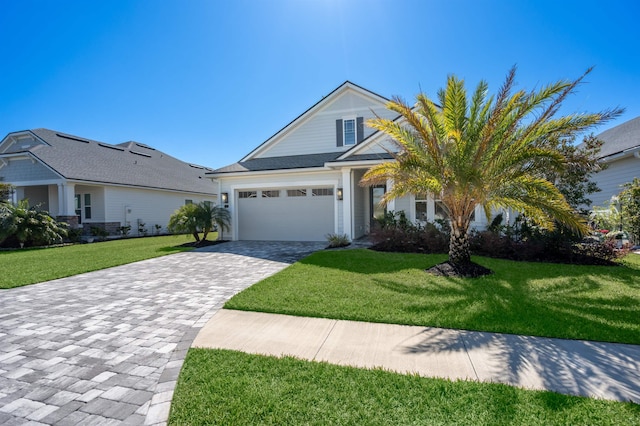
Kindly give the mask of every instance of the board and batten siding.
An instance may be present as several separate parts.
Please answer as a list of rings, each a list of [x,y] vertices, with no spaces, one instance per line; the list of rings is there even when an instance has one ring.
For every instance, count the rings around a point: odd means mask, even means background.
[[[640,176],[640,159],[631,156],[607,164],[608,168],[593,175],[593,179],[597,184],[601,191],[588,196],[592,201],[592,206],[587,206],[590,208],[593,206],[602,206],[610,201],[611,197],[622,191],[622,185],[631,181],[635,178]]]
[[[180,207],[185,204],[185,200],[190,200],[194,203],[209,201],[216,203],[215,195],[208,196],[197,194],[180,193],[168,191],[108,186],[104,188],[105,214],[105,222],[119,222],[124,226],[128,221],[132,228],[133,235],[138,223],[138,219],[145,223],[148,233],[155,232],[154,225],[162,225],[162,232],[166,232],[166,227],[169,221],[169,217]]]
[[[382,103],[378,103],[354,93],[348,92],[308,119],[294,127],[289,131],[279,137],[271,147],[260,153],[256,158],[286,156],[345,151],[353,146],[336,146],[336,120],[348,117],[363,117],[366,124],[366,119],[373,117],[372,110],[381,117],[394,118],[396,114],[386,109]],[[365,139],[375,131],[365,124],[363,136]]]

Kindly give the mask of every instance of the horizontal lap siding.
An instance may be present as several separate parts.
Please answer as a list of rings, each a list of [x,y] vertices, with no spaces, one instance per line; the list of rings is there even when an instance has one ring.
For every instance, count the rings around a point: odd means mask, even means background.
[[[185,204],[185,200],[189,199],[196,203],[206,201],[217,202],[214,196],[193,195],[169,192],[129,188],[111,187],[105,187],[105,221],[125,223],[126,218],[134,230],[137,226],[137,220],[141,219],[146,225],[148,233],[155,232],[154,225],[161,225],[164,233],[170,216],[180,207]],[[125,206],[131,206],[131,213],[125,218]]]
[[[629,157],[610,163],[608,168],[594,175],[593,178],[596,182],[602,191],[588,196],[592,201],[592,206],[588,206],[589,208],[594,205],[601,206],[610,201],[611,197],[618,194],[623,189],[622,186],[625,183],[630,182],[636,177],[640,177],[640,159],[633,157]]]
[[[390,118],[396,117],[381,104],[352,93],[347,93],[306,121],[301,123],[291,131],[280,138],[272,147],[262,153],[257,157],[268,157],[298,155],[333,152],[348,150],[350,146],[336,147],[336,120],[346,117],[362,117],[366,119],[374,117],[372,110],[379,115]],[[364,138],[373,133],[373,129],[364,125]]]

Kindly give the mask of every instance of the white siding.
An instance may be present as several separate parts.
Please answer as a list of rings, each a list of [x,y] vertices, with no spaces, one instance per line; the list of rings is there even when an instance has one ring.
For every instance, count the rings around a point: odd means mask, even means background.
[[[132,225],[132,235],[136,234],[138,219],[145,223],[148,232],[152,233],[156,224],[162,226],[164,233],[171,214],[181,206],[185,204],[185,200],[189,199],[196,203],[207,201],[216,202],[215,196],[192,195],[167,191],[129,188],[123,187],[108,186],[104,188],[105,222],[120,222],[123,226]]]
[[[106,209],[105,206],[104,188],[99,186],[77,185],[75,187],[75,194],[81,194],[82,219],[83,223],[88,223],[105,222]],[[85,194],[90,194],[91,208],[91,218],[87,220],[84,216],[85,198]]]
[[[367,144],[367,146],[361,149],[354,153],[354,155],[377,154],[383,154],[389,152],[398,152],[398,144],[391,139],[387,137],[377,142]]]
[[[618,194],[622,189],[622,185],[631,181],[636,177],[640,177],[640,159],[633,157],[628,157],[614,162],[610,163],[608,168],[594,175],[593,179],[595,180],[602,191],[588,196],[592,201],[592,206],[601,206],[610,201],[611,197]]]
[[[364,130],[364,138],[373,133],[373,129],[366,126],[366,119],[374,117],[372,110],[380,116],[393,118],[396,114],[386,109],[383,104],[353,92],[347,91],[322,110],[317,112],[275,140],[272,146],[260,154],[257,158],[309,154],[345,151],[353,146],[336,147],[336,120],[346,117],[364,117],[365,121]]]

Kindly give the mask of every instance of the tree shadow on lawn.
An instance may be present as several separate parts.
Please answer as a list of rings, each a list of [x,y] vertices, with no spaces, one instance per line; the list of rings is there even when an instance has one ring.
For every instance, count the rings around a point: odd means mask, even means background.
[[[332,262],[312,256],[301,263],[366,275],[368,282],[385,291],[389,298],[410,296],[397,312],[384,312],[385,317],[396,315],[399,323],[499,333],[517,333],[525,336],[503,334],[497,336],[483,332],[459,331],[469,352],[490,349],[491,358],[484,374],[488,380],[545,388],[576,395],[600,395],[615,399],[640,401],[640,346],[614,345],[615,353],[609,352],[605,344],[594,341],[564,341],[549,338],[537,340],[527,336],[552,336],[570,339],[599,340],[639,344],[638,321],[640,314],[640,295],[634,290],[640,287],[640,274],[637,267],[564,265],[513,261],[476,257],[477,262],[493,270],[493,275],[475,279],[465,279],[429,276],[425,272],[424,279],[414,273],[410,280],[404,273],[407,269],[416,268],[425,269],[441,260],[436,256],[424,256],[416,262],[393,256],[370,257],[360,254],[345,261]],[[415,351],[433,351],[456,350],[455,342],[431,336],[421,344],[406,350]],[[381,321],[377,318],[358,318],[367,321]]]
[[[625,285],[633,288],[640,279],[640,275],[632,269],[620,267],[615,275],[597,274],[590,268],[581,272],[576,268],[570,276],[559,271],[524,271],[521,277],[505,277],[497,266],[494,276],[479,279],[427,278],[421,287],[385,277],[371,280],[378,286],[394,293],[412,296],[413,301],[402,308],[419,322],[413,325],[431,325],[449,328],[469,329],[471,323],[474,330],[523,334],[574,339],[595,339],[591,336],[606,336],[596,340],[640,344],[637,320],[640,316],[640,294],[635,297],[613,292],[597,294],[607,282],[614,282],[624,290]]]

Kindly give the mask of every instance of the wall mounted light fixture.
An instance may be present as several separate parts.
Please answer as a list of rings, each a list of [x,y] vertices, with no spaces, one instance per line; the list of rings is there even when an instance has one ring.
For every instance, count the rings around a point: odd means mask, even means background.
[[[228,194],[227,192],[223,192],[222,194],[221,192],[221,201],[224,205],[228,204]]]
[[[339,200],[343,200],[343,188],[337,188],[337,193],[336,191],[337,199]]]

